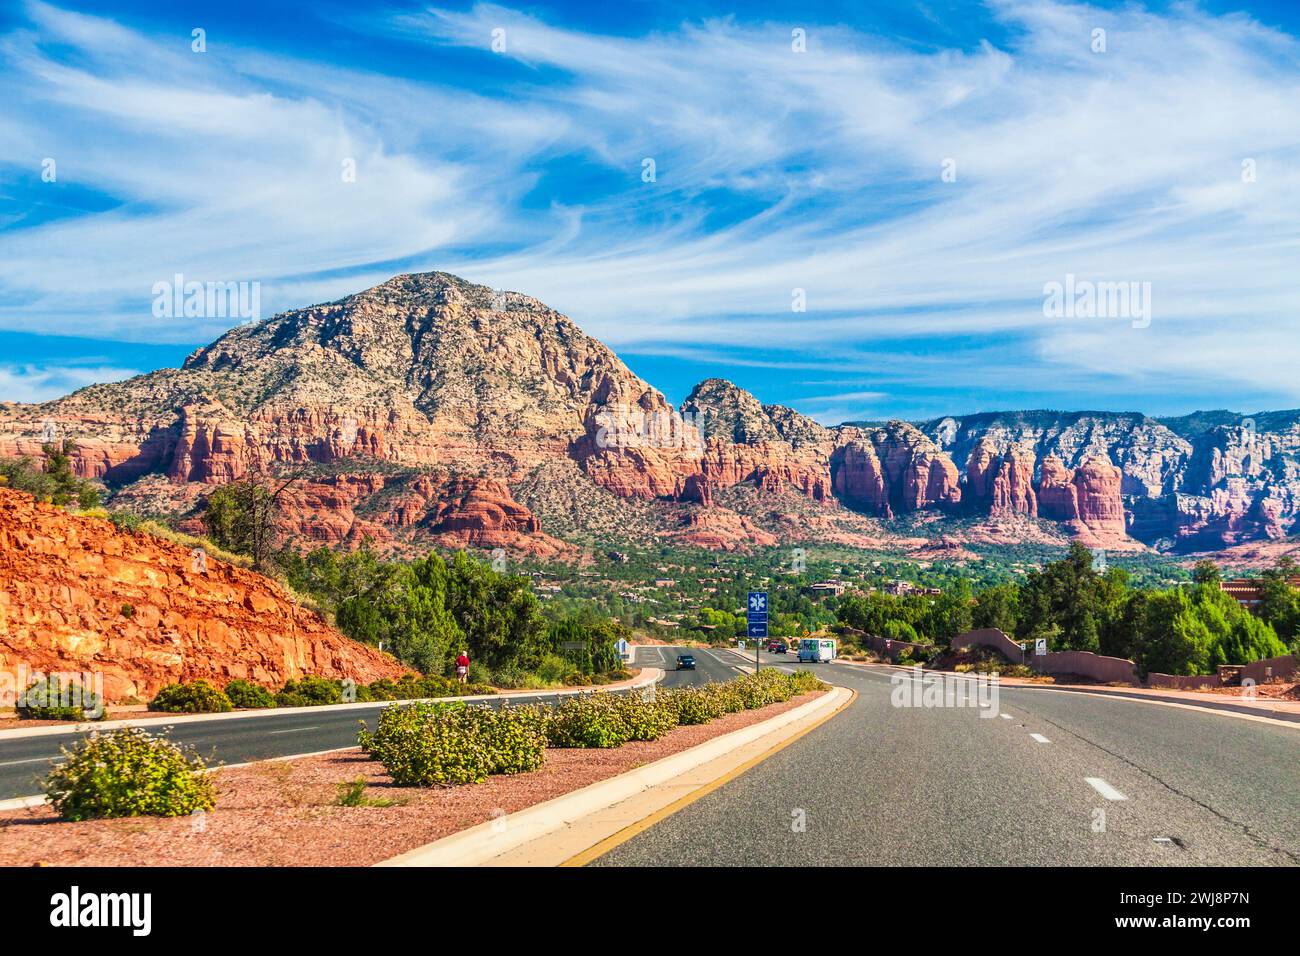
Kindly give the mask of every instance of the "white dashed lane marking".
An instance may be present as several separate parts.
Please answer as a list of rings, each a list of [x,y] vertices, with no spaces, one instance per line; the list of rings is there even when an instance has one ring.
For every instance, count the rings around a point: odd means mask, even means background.
[[[1032,739],[1039,743],[1050,743],[1049,739],[1042,735],[1037,733],[1031,733],[1030,735]]]
[[[310,726],[312,727],[307,727],[270,731],[267,733],[274,734],[282,734],[298,732],[302,732],[320,729],[319,726]]]
[[[1128,800],[1126,796],[1102,778],[1091,777],[1083,779],[1107,800],[1118,801]]]

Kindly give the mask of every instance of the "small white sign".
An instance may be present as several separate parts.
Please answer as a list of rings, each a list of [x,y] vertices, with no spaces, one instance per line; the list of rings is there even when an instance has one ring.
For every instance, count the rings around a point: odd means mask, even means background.
[[[1045,656],[1047,653],[1047,643],[1046,639],[1035,639],[1035,656]]]

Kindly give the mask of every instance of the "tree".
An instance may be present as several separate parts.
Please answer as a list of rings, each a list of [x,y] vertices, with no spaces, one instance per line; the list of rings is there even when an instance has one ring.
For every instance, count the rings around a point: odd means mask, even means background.
[[[31,494],[39,500],[60,506],[72,504],[83,510],[95,507],[100,503],[100,491],[96,484],[74,475],[67,452],[71,447],[71,441],[60,445],[48,444],[42,446],[46,461],[39,467],[28,457],[0,462],[0,484]]]
[[[275,517],[278,501],[282,493],[300,476],[301,472],[295,472],[283,479],[272,476],[261,469],[260,465],[241,478],[215,489],[206,499],[203,521],[209,535],[218,546],[234,552],[251,556],[254,570],[263,571],[268,566],[276,541]]]
[[[1019,590],[1014,583],[1006,583],[983,589],[975,597],[975,605],[972,611],[972,624],[974,628],[998,628],[1010,636],[1016,633],[1019,611]]]
[[[1289,583],[1297,574],[1297,564],[1288,556],[1282,556],[1274,567],[1263,572],[1260,577],[1259,590],[1259,602],[1255,610],[1260,618],[1272,626],[1276,633],[1283,641],[1294,644],[1300,639],[1300,591]]]
[[[1192,572],[1192,581],[1198,585],[1210,585],[1219,586],[1222,580],[1221,572],[1217,564],[1207,559],[1203,559],[1196,562]]]
[[[1107,607],[1106,595],[1101,576],[1094,569],[1091,551],[1078,542],[1073,542],[1065,558],[1030,572],[1021,591],[1021,612],[1017,632],[1022,640],[1055,629],[1059,635],[1057,649],[1097,651],[1100,644],[1101,627]]]

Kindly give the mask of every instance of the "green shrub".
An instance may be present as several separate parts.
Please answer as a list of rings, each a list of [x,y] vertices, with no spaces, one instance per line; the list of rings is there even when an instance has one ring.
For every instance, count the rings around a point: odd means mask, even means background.
[[[496,686],[507,689],[518,689],[524,687],[529,681],[531,676],[517,665],[512,663],[501,666],[492,673],[491,680]]]
[[[742,711],[745,707],[745,700],[737,685],[737,680],[723,682],[712,682],[704,686],[704,691],[714,699],[720,715]]]
[[[636,694],[625,694],[617,697],[617,709],[623,721],[627,740],[649,741],[658,739],[678,725],[678,712],[676,706],[671,703],[656,698],[647,700]]]
[[[667,705],[674,708],[678,722],[683,725],[696,725],[705,724],[723,714],[718,696],[705,688],[697,687],[686,687],[663,692],[660,696],[664,698]]]
[[[616,695],[605,693],[595,693],[568,696],[555,708],[548,726],[549,744],[554,747],[610,748],[619,746],[628,740],[627,728],[619,709]]]
[[[829,685],[824,682],[811,671],[800,669],[789,675],[794,697],[807,692],[821,691],[829,689]]]
[[[534,671],[539,681],[545,685],[552,685],[564,682],[566,678],[577,673],[574,664],[565,658],[555,653],[549,653],[544,655]]]
[[[343,687],[341,681],[312,676],[308,676],[300,679],[287,681],[282,689],[276,696],[276,705],[282,707],[294,707],[336,704],[343,702]]]
[[[81,684],[71,684],[65,689],[58,678],[51,677],[47,681],[36,681],[26,689],[22,697],[15,705],[16,714],[21,719],[65,720],[82,721],[103,719],[104,713],[99,697]],[[87,717],[88,712],[98,716]]]
[[[243,679],[234,679],[227,683],[224,690],[226,696],[235,708],[246,709],[270,708],[275,706],[275,700],[272,694],[265,688],[259,685]]]
[[[547,740],[548,717],[538,706],[502,707],[499,711],[483,705],[472,705],[465,708],[469,718],[476,725],[477,731],[486,741],[491,765],[490,774],[512,774],[533,771],[542,766]]]
[[[794,693],[793,686],[788,676],[779,671],[770,669],[745,675],[732,682],[743,703],[744,709],[758,709],[770,704],[787,701]]]
[[[384,677],[365,686],[364,699],[380,701],[412,700],[416,699],[495,694],[496,690],[490,686],[479,684],[462,685],[451,679],[436,675],[419,676],[408,674],[395,681]],[[362,687],[358,686],[358,700],[363,699]]]
[[[109,513],[108,517],[118,531],[131,532],[137,532],[143,523],[143,519],[133,512],[122,510],[115,510]]]
[[[204,762],[190,751],[140,728],[127,728],[108,733],[93,733],[70,749],[62,749],[63,759],[43,782],[44,791],[61,817],[67,821],[148,815],[157,816],[180,816],[213,808],[215,801],[212,781],[204,772]]]
[[[418,703],[410,705],[394,705],[383,709],[379,716],[377,729],[373,735],[363,729],[357,738],[364,752],[381,763],[395,783],[402,786],[458,785],[481,782],[492,772],[493,755],[477,721],[468,714],[465,705],[442,703]]]
[[[358,738],[363,751],[381,762],[397,785],[477,784],[491,774],[509,774],[533,771],[542,765],[546,743],[546,718],[537,707],[503,708],[500,712],[484,705],[468,706],[458,703],[419,703],[407,706],[390,706],[381,711],[374,735],[363,729]]]
[[[205,680],[199,680],[186,684],[169,684],[160,689],[147,708],[152,711],[196,713],[209,713],[226,712],[233,709],[233,704],[228,697]]]

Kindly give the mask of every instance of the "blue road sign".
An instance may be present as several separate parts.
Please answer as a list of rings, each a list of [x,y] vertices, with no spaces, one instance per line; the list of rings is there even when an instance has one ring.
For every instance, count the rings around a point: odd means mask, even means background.
[[[766,622],[768,614],[768,593],[763,591],[750,591],[748,595],[747,614],[748,619],[751,623],[759,621]]]
[[[755,621],[751,620],[748,624],[748,636],[751,638],[766,639],[768,636],[767,621]]]

